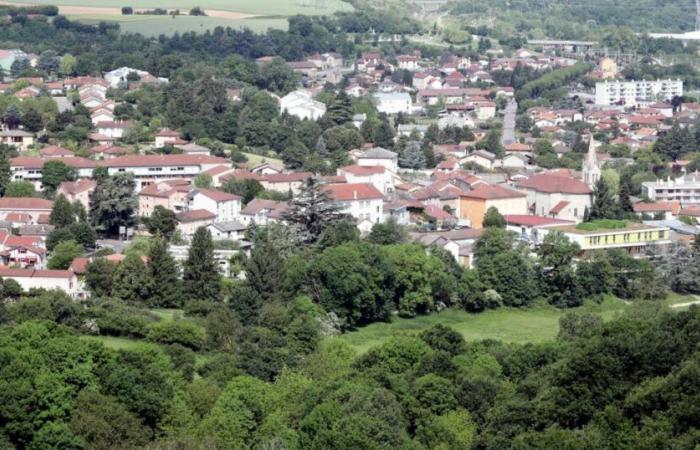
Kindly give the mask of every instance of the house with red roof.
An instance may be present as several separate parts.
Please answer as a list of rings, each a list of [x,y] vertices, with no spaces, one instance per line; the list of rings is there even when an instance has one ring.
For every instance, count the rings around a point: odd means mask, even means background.
[[[369,183],[344,183],[324,185],[323,189],[335,203],[343,207],[344,212],[357,219],[358,227],[363,231],[369,231],[373,225],[382,221],[384,196],[375,186]]]
[[[32,197],[33,198],[17,197],[4,197],[0,199],[0,220],[7,220],[7,217],[19,217],[18,214],[24,214],[28,219],[22,223],[34,224],[39,223],[40,216],[44,214],[50,214],[53,207],[53,202],[45,199]]]
[[[313,174],[310,172],[292,172],[290,173],[271,173],[267,175],[263,175],[259,177],[259,181],[266,190],[271,190],[283,193],[289,193],[296,194]]]
[[[241,197],[237,195],[227,193],[222,191],[210,189],[196,188],[188,194],[188,209],[193,210],[205,210],[215,214],[215,222],[225,222],[239,219],[241,208]]]
[[[270,223],[280,221],[284,213],[289,207],[289,203],[284,202],[257,198],[250,201],[241,211],[239,220],[246,225],[253,223],[264,226]]]
[[[506,229],[517,233],[520,239],[535,245],[540,243],[546,233],[541,231],[547,227],[570,224],[575,222],[555,218],[532,215],[505,215],[504,218],[506,222]]]
[[[671,201],[643,202],[634,203],[633,208],[635,213],[642,218],[646,217],[657,220],[668,220],[673,219],[681,213],[681,202],[677,200]]]
[[[62,147],[54,145],[45,147],[40,150],[40,156],[47,158],[55,158],[72,157],[75,155],[72,151]]]
[[[177,214],[178,224],[178,228],[183,235],[188,237],[193,235],[199,227],[207,227],[214,222],[216,218],[216,214],[204,209],[196,209],[192,210],[188,210]]]
[[[5,279],[11,279],[17,282],[25,292],[32,289],[60,289],[73,298],[78,298],[84,295],[84,291],[82,289],[75,273],[68,270],[45,270],[30,268],[0,268],[0,278]]]
[[[460,193],[460,219],[466,222],[466,224],[473,228],[482,228],[484,216],[490,207],[494,207],[502,214],[527,214],[527,194],[501,185],[485,184],[479,184],[472,190]]]
[[[150,217],[155,207],[160,206],[178,213],[188,209],[188,196],[193,188],[189,180],[183,179],[175,179],[153,183],[145,187],[138,193],[138,199],[139,207],[138,214],[142,217]]]
[[[583,220],[586,209],[591,207],[592,197],[592,190],[588,185],[579,179],[556,172],[545,172],[517,182],[516,187],[527,195],[528,210],[530,214],[572,221],[577,223]]]
[[[64,195],[70,203],[80,202],[87,211],[90,207],[90,197],[96,186],[96,180],[85,178],[73,182],[69,181],[65,181],[61,183],[56,191],[57,195]]]

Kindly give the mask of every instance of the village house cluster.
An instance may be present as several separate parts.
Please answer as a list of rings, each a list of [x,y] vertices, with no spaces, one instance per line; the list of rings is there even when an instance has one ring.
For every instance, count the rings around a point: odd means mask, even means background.
[[[453,54],[436,59],[423,58],[419,52],[391,56],[368,52],[349,62],[333,52],[286,63],[302,76],[301,88],[277,99],[280,111],[307,120],[321,120],[328,108],[316,97],[327,83],[338,85],[345,77],[344,90],[349,96],[370,98],[377,111],[392,117],[402,115],[415,119],[395,126],[396,137],[422,138],[431,125],[472,129],[475,140],[433,146],[432,150],[440,162],[432,169],[401,168],[399,153],[369,143],[348,152],[352,163],[338,168],[335,175],[322,177],[323,190],[354,219],[360,232],[368,234],[374,225],[391,220],[411,227],[414,241],[444,247],[467,268],[473,263],[473,244],[482,232],[484,215],[493,206],[505,217],[508,228],[535,247],[550,230],[560,230],[585,251],[603,248],[623,248],[640,255],[647,246],[667,243],[692,231],[675,220],[679,215],[700,216],[700,176],[684,172],[681,160],[678,178],[643,183],[643,191],[651,202],[635,203],[635,212],[649,220],[619,229],[588,233],[576,228],[592,205],[594,187],[607,163],[626,159],[603,153],[592,135],[616,130],[611,144],[624,144],[634,151],[651,145],[669,129],[668,118],[685,125],[696,122],[700,109],[697,104],[673,104],[672,100],[682,95],[683,84],[672,80],[643,82],[621,81],[615,61],[604,57],[590,76],[600,80],[593,93],[581,94],[583,109],[532,108],[522,113],[540,133],[514,131],[516,106],[513,87],[496,85],[492,74],[527,67],[538,70],[572,67],[576,60],[540,54],[523,48],[511,57],[473,60]],[[89,110],[95,130],[91,135],[87,158],[59,145],[39,145],[33,132],[2,126],[0,141],[16,147],[21,154],[10,160],[13,181],[27,180],[42,190],[42,168],[49,161],[58,159],[74,169],[78,179],[61,184],[56,192],[88,209],[96,183],[92,178],[94,170],[105,167],[108,174],[131,173],[135,180],[139,216],[147,219],[158,205],[176,212],[179,232],[186,240],[201,226],[209,228],[214,239],[237,241],[245,248],[245,230],[253,224],[283,223],[289,201],[254,199],[244,205],[242,197],[220,190],[228,180],[257,180],[265,190],[295,196],[314,173],[288,170],[273,159],[254,166],[213,155],[209,147],[187,140],[176,130],[161,127],[150,146],[137,148],[120,142],[133,123],[115,119],[115,102],[107,97],[109,88],[137,89],[147,83],[168,83],[141,70],[121,67],[100,77],[80,77],[58,80],[20,79],[0,85],[0,94],[10,91],[18,80],[28,86],[12,94],[20,100],[49,93],[60,109],[70,109],[74,97]],[[0,260],[7,269],[0,269],[0,276],[18,279],[23,287],[57,286],[79,296],[78,278],[86,262],[81,260],[69,271],[47,271],[45,239],[52,228],[47,221],[53,202],[37,198],[0,198]],[[574,150],[564,137],[567,123],[587,123],[593,130],[584,134],[586,149],[581,170],[559,169],[544,170],[535,163],[534,145],[543,136],[550,141],[558,159]],[[505,116],[501,155],[474,148],[500,116]],[[14,59],[35,57],[18,51],[0,51],[0,65],[9,67]],[[177,154],[150,154],[147,149],[169,146],[179,149]],[[195,187],[195,178],[204,174],[212,178],[209,188]],[[400,70],[411,74],[398,82],[384,75]],[[353,124],[359,128],[367,117],[355,114]],[[240,91],[230,90],[230,99],[240,100]]]

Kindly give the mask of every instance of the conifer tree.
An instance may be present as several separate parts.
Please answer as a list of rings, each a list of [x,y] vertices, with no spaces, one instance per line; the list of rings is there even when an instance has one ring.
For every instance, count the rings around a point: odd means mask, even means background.
[[[404,168],[415,169],[424,169],[426,166],[426,160],[425,155],[419,143],[414,141],[408,143],[402,152],[399,158],[399,165]]]
[[[193,236],[187,259],[184,264],[183,281],[183,289],[185,300],[195,300],[218,301],[220,298],[220,275],[218,271],[218,267],[214,259],[214,249],[211,234],[205,227],[199,227]]]
[[[178,278],[178,274],[176,262],[169,253],[167,241],[159,233],[150,243],[148,255],[149,260],[148,265],[148,269],[153,285],[153,294],[150,301],[151,305],[155,306],[172,308],[182,306],[181,284]]]
[[[288,223],[299,225],[303,233],[302,240],[308,243],[313,243],[317,241],[325,229],[330,225],[337,223],[345,218],[345,214],[341,212],[341,207],[333,202],[327,192],[323,190],[321,182],[316,177],[310,177],[297,196],[290,201],[290,207],[285,214],[284,218]]]
[[[589,216],[590,220],[605,219],[615,219],[618,215],[617,207],[612,192],[608,184],[602,176],[597,182],[595,186],[594,193],[593,203],[590,210]]]
[[[112,284],[112,295],[126,302],[135,303],[147,303],[152,293],[152,280],[146,267],[140,256],[135,253],[131,253],[120,263],[114,273]]]
[[[54,205],[49,217],[49,223],[57,228],[67,227],[75,223],[74,208],[66,198],[65,196],[59,195],[54,202]]]

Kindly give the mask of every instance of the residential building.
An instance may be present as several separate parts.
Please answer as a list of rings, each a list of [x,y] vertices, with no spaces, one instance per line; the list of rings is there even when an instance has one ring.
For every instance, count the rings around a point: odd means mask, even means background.
[[[680,79],[675,80],[667,79],[665,80],[643,80],[621,81],[604,81],[596,83],[595,104],[600,105],[611,105],[620,103],[629,106],[634,106],[645,103],[653,103],[657,101],[668,101],[675,97],[683,97],[683,83]]]
[[[181,137],[179,132],[172,130],[168,128],[164,128],[155,133],[155,139],[154,146],[157,148],[161,148],[167,145],[173,145],[182,141]]]
[[[25,292],[34,289],[59,289],[63,291],[71,297],[76,298],[84,295],[75,273],[68,270],[41,270],[30,268],[23,269],[5,268],[0,268],[0,278],[5,279],[11,279],[17,282]]]
[[[192,186],[189,180],[179,179],[152,183],[141,190],[138,195],[138,201],[139,207],[138,214],[142,217],[148,217],[152,214],[155,207],[160,206],[178,213],[187,210],[188,206],[188,195],[192,190]]]
[[[317,120],[325,114],[326,110],[326,105],[321,102],[314,100],[310,91],[302,90],[297,90],[290,93],[280,99],[280,108],[281,112],[286,112],[291,115],[303,119]]]
[[[527,194],[528,209],[532,214],[576,222],[582,222],[586,209],[591,207],[592,197],[592,189],[585,183],[575,178],[551,173],[536,174],[529,178],[516,183],[516,187]]]
[[[381,192],[371,184],[367,183],[345,183],[343,184],[333,184],[325,185],[323,188],[329,195],[332,200],[343,207],[345,212],[353,217],[357,220],[359,225],[363,222],[374,224],[381,222],[383,215],[383,196]]]
[[[0,144],[4,144],[12,146],[16,148],[21,151],[26,151],[34,142],[34,135],[30,133],[23,130],[15,129],[10,130],[4,130],[0,131]]]
[[[216,214],[204,209],[192,209],[177,214],[178,224],[178,229],[182,235],[188,238],[192,236],[199,227],[207,227],[216,220]]]
[[[84,178],[73,182],[67,181],[61,183],[56,191],[57,195],[64,195],[70,203],[80,202],[87,212],[90,208],[90,197],[96,186],[96,181]]]
[[[28,223],[32,224],[41,223],[41,216],[50,214],[53,207],[53,202],[45,199],[33,197],[2,197],[0,200],[0,220],[8,220],[7,217],[13,214],[25,214],[28,218]]]
[[[240,241],[244,239],[244,233],[247,227],[239,221],[236,220],[232,221],[227,221],[215,222],[209,225],[208,228],[214,240],[223,240]]]
[[[209,156],[197,155],[171,154],[169,155],[135,155],[123,156],[111,159],[105,165],[108,169],[108,174],[113,175],[119,173],[132,173],[136,181],[136,190],[140,191],[143,187],[158,181],[181,178],[193,180],[198,174],[211,168],[222,165],[230,165],[230,162],[223,158]]]
[[[371,184],[384,194],[393,192],[394,184],[394,176],[386,170],[385,166],[369,166],[351,165],[338,168],[337,175],[345,177],[347,183],[367,183]]]
[[[522,192],[498,185],[480,184],[470,191],[462,192],[460,196],[460,219],[466,221],[469,226],[473,228],[482,228],[484,216],[487,211],[490,207],[495,207],[502,215],[511,214],[522,215],[527,214],[528,210],[527,201],[527,195]]]
[[[216,190],[196,188],[188,194],[188,209],[193,210],[205,210],[215,214],[214,222],[226,222],[238,219],[241,209],[241,198],[240,196]]]
[[[681,205],[680,201],[677,200],[673,201],[649,202],[639,202],[634,204],[633,207],[635,213],[642,218],[647,217],[660,220],[671,220],[676,218],[681,212]]]
[[[547,232],[541,230],[552,226],[572,224],[574,222],[553,218],[534,215],[505,215],[504,218],[506,222],[506,229],[515,233],[518,235],[518,239],[534,246],[541,244],[543,239]]]
[[[668,227],[631,222],[621,223],[624,227],[606,228],[605,221],[596,221],[575,225],[561,225],[549,227],[543,230],[544,232],[557,231],[561,232],[580,246],[582,255],[594,250],[611,249],[623,249],[632,255],[639,256],[643,255],[646,247],[653,245],[665,245],[670,243],[670,231]]]
[[[376,166],[382,166],[389,171],[396,173],[398,170],[398,154],[380,147],[374,147],[367,150],[361,154],[356,158],[359,166],[369,167]]]
[[[263,226],[280,220],[283,214],[288,209],[289,203],[256,198],[252,200],[241,210],[240,219],[245,225],[249,225],[252,223]]]
[[[399,114],[397,113],[411,114],[413,110],[411,97],[408,93],[402,92],[397,93],[375,93],[372,97],[378,112],[389,114]]]
[[[296,194],[306,182],[313,174],[310,172],[292,172],[290,173],[273,173],[260,177],[259,180],[262,186],[267,190],[271,190],[282,193],[289,193]]]
[[[652,201],[658,202],[665,201],[679,201],[683,207],[700,204],[700,174],[696,173],[684,175],[674,179],[668,178],[664,180],[651,181],[642,183],[642,194]]]

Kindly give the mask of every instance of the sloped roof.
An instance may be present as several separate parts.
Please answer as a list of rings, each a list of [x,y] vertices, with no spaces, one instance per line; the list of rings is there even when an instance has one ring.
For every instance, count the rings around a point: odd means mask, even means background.
[[[516,185],[520,188],[531,189],[539,192],[548,193],[585,194],[591,194],[592,191],[588,185],[582,181],[574,178],[549,174],[536,174],[525,180],[519,181]]]
[[[489,200],[524,197],[526,196],[526,194],[518,191],[497,185],[480,184],[472,190],[462,193],[461,197]]]
[[[380,199],[383,198],[383,194],[375,187],[371,184],[367,183],[346,183],[344,184],[336,184],[326,185],[322,188],[328,192],[332,200],[341,201]]]

